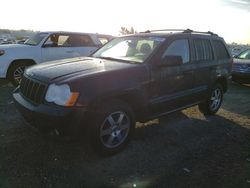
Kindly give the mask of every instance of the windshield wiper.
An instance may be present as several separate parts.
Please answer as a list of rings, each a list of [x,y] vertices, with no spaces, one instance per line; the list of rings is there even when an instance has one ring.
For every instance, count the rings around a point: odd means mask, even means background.
[[[118,60],[120,60],[115,58],[109,57],[104,56],[104,58],[102,55],[101,57],[97,57],[99,58],[109,60],[116,60],[114,61]]]
[[[96,58],[105,59],[106,60],[117,61],[121,62],[130,63],[135,64],[133,63],[137,63],[139,62],[129,60],[121,59],[111,57],[103,56],[105,57],[99,56],[101,57],[94,57]]]

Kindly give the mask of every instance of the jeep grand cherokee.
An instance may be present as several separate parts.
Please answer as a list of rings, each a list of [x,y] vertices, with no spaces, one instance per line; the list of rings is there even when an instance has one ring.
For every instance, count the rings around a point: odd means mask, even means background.
[[[106,44],[90,57],[63,60],[36,65],[27,69],[19,87],[14,91],[13,96],[17,106],[27,121],[36,128],[45,132],[55,130],[61,134],[78,133],[82,136],[87,132],[93,146],[101,153],[110,154],[120,151],[127,144],[135,127],[135,121],[145,121],[176,111],[193,106],[198,105],[201,112],[205,114],[215,114],[221,106],[223,95],[227,90],[227,81],[230,71],[232,59],[223,39],[212,32],[195,32],[189,29],[175,32],[157,31],[148,31],[143,33],[117,38]]]

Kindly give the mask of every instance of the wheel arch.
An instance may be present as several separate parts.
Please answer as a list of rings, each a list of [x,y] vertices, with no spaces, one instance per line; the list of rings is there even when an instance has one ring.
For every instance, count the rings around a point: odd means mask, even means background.
[[[32,59],[15,59],[17,60],[13,60],[10,64],[7,71],[7,78],[9,78],[10,70],[13,65],[18,63],[25,62],[30,66],[33,65],[38,64]]]
[[[104,102],[105,103],[108,101],[112,101],[117,100],[122,102],[126,104],[130,107],[134,114],[136,119],[140,114],[142,108],[143,110],[143,106],[145,106],[145,101],[143,97],[144,96],[139,95],[138,92],[132,92],[130,93],[124,93],[108,96],[100,97],[93,102],[90,106],[91,109],[95,108],[100,104]]]
[[[228,89],[228,82],[226,77],[219,77],[218,79],[217,77],[216,83],[219,83],[223,88],[223,92],[225,93]]]

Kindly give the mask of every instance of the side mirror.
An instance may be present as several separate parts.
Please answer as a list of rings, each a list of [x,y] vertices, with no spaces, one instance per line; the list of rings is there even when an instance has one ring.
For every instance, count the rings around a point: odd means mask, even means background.
[[[177,56],[171,55],[169,56],[165,56],[163,60],[161,62],[160,66],[175,66],[182,65],[183,63],[182,57],[181,56]]]

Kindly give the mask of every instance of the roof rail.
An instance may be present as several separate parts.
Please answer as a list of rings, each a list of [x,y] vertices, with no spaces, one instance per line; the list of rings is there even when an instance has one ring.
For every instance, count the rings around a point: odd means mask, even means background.
[[[171,32],[178,32],[187,33],[202,34],[213,35],[218,36],[218,35],[210,31],[206,32],[194,31],[190,29],[162,29],[160,30],[148,30],[144,32],[139,32],[142,33],[147,33],[160,32],[164,31]]]
[[[162,29],[160,30],[147,30],[143,32],[139,32],[142,33],[147,33],[160,32],[165,31],[170,32],[174,31],[181,32],[182,30],[182,32],[186,30],[184,29]]]
[[[218,36],[218,35],[210,31],[204,32],[199,31],[195,31],[188,29],[187,29],[182,33],[190,33],[201,34],[205,34],[214,35]]]

